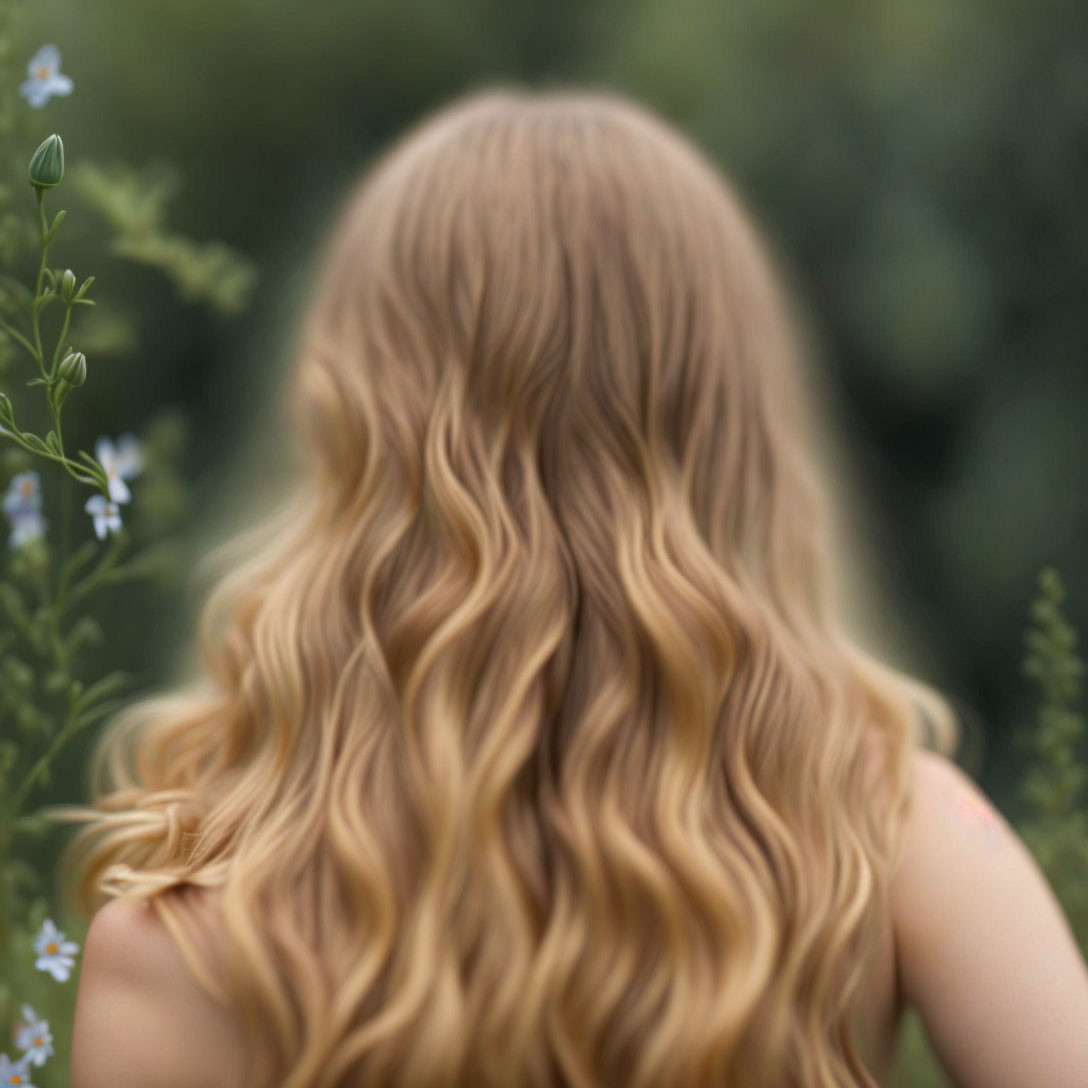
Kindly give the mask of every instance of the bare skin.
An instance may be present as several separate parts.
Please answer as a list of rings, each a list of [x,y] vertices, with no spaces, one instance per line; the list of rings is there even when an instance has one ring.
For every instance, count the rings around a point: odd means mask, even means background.
[[[914,763],[915,806],[907,825],[904,856],[892,880],[892,915],[871,961],[861,1019],[872,1041],[863,1056],[879,1084],[889,1075],[901,1015],[908,1005],[917,1008],[934,1051],[955,1088],[1081,1088],[1088,1083],[1088,968],[1049,886],[1026,847],[973,781],[945,757],[920,751]],[[146,906],[113,900],[95,915],[85,945],[75,1019],[71,1068],[71,1088],[219,1088],[240,1068],[239,1029],[193,980],[169,933]],[[201,896],[211,924],[215,897]]]
[[[952,762],[935,753],[919,752],[913,772],[918,801],[907,825],[904,857],[892,880],[892,910],[899,984],[905,1003],[917,1009],[934,1052],[955,1088],[1023,1088],[1027,1085],[1067,1088],[1088,1086],[1088,967],[1052,889],[1026,846],[978,786]]]

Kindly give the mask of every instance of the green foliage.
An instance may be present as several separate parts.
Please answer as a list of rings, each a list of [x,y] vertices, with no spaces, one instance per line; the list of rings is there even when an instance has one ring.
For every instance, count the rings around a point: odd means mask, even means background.
[[[1039,573],[1037,595],[1031,606],[1031,623],[1025,635],[1026,652],[1021,670],[1038,688],[1039,707],[1035,727],[1024,731],[1017,740],[1031,752],[1022,780],[1022,793],[1030,807],[1030,815],[1016,823],[1016,830],[1039,864],[1063,908],[1084,955],[1088,959],[1088,819],[1081,794],[1088,774],[1077,746],[1085,733],[1085,717],[1075,709],[1080,696],[1084,664],[1075,652],[1078,634],[1063,614],[1064,587],[1057,571],[1049,566]],[[891,1088],[947,1088],[948,1082],[940,1071],[916,1012],[910,1009],[904,1025]]]
[[[1016,827],[1050,881],[1082,948],[1088,950],[1088,815],[1083,794],[1088,772],[1078,748],[1085,733],[1085,717],[1077,709],[1085,667],[1076,652],[1077,633],[1062,612],[1065,590],[1057,571],[1048,567],[1040,573],[1038,595],[1031,608],[1033,624],[1025,636],[1027,651],[1022,670],[1037,686],[1041,695],[1035,730],[1021,736],[1020,743],[1030,744],[1032,760],[1024,776],[1022,791],[1031,813]]]
[[[256,276],[254,268],[231,247],[219,241],[197,243],[179,234],[167,232],[163,224],[163,206],[176,189],[176,176],[171,170],[154,169],[138,172],[121,162],[107,167],[84,162],[72,178],[88,204],[100,213],[116,232],[111,251],[125,259],[157,268],[172,280],[181,298],[187,301],[201,301],[226,314],[238,313],[247,306]]]
[[[15,93],[20,73],[9,61],[16,54],[24,65],[31,52],[19,35],[19,0],[0,0],[0,126],[12,151],[0,153],[0,487],[7,485],[3,517],[13,525],[0,550],[0,1025],[13,1024],[25,1004],[52,1023],[55,1055],[32,1076],[39,1088],[64,1084],[75,995],[74,985],[62,985],[38,967],[34,938],[51,912],[39,867],[31,863],[51,825],[31,804],[51,782],[57,759],[74,738],[120,709],[134,693],[133,677],[126,670],[101,668],[107,634],[95,611],[101,589],[139,580],[174,586],[181,556],[171,538],[193,506],[191,492],[178,465],[187,445],[187,422],[175,409],[161,411],[129,438],[124,472],[118,450],[99,443],[95,456],[66,444],[62,422],[66,407],[79,402],[98,374],[95,347],[117,351],[133,344],[131,321],[117,312],[89,326],[83,337],[74,316],[96,306],[88,292],[96,279],[50,262],[67,211],[47,214],[46,201],[70,190],[73,174],[91,207],[107,207],[115,254],[160,268],[174,283],[182,300],[198,300],[222,312],[236,313],[245,305],[254,276],[250,264],[222,242],[199,245],[161,228],[161,190],[139,191],[135,173],[116,166],[108,173],[83,159],[66,173],[60,135],[29,143],[30,112]],[[72,541],[73,484],[88,484],[97,492],[84,509],[96,515],[95,538]],[[41,487],[34,461],[52,462],[64,471]],[[58,513],[59,541],[45,531],[51,522],[41,514],[45,498]],[[31,363],[33,375],[15,404],[19,361]],[[123,481],[125,475],[140,475],[136,502]],[[45,415],[46,434],[32,421]],[[107,203],[100,186],[114,184]]]

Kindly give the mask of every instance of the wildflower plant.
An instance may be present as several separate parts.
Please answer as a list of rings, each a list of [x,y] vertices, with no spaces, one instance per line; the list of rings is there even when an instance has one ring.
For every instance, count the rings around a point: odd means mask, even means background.
[[[1022,782],[1022,795],[1029,807],[1029,814],[1016,827],[1051,883],[1082,949],[1088,954],[1088,811],[1084,791],[1088,776],[1081,747],[1085,733],[1085,717],[1078,709],[1085,666],[1076,651],[1078,634],[1063,613],[1065,588],[1057,571],[1049,567],[1040,572],[1037,595],[1031,606],[1032,623],[1025,636],[1026,653],[1021,669],[1040,691],[1036,728],[1022,731],[1017,743],[1029,749],[1029,764]]]
[[[179,297],[230,313],[243,308],[254,276],[250,264],[223,243],[197,244],[165,231],[161,210],[163,195],[137,173],[116,165],[106,169],[82,160],[84,183],[73,186],[63,138],[43,119],[77,90],[55,44],[24,43],[20,36],[23,0],[0,0],[0,254],[0,1086],[50,1088],[64,1084],[80,944],[60,929],[41,884],[39,848],[53,821],[35,807],[50,784],[56,760],[72,739],[122,706],[134,694],[130,673],[92,668],[92,651],[106,643],[106,633],[91,609],[100,589],[140,579],[173,580],[178,553],[167,537],[182,524],[192,502],[177,463],[187,439],[184,419],[170,410],[117,437],[98,435],[91,453],[78,447],[80,388],[93,384],[107,358],[135,342],[128,321],[116,313],[103,319],[96,311],[95,276],[76,273],[65,258],[65,209],[57,206],[73,196],[115,232],[109,254],[159,268],[175,283]],[[110,191],[109,177],[125,177],[124,191]]]

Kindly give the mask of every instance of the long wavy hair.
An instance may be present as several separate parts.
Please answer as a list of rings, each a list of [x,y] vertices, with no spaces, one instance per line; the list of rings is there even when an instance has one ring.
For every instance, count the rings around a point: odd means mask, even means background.
[[[200,612],[200,674],[124,708],[103,733],[91,764],[92,805],[64,811],[82,823],[66,854],[83,910],[117,894],[151,900],[207,993],[241,1014],[255,1064],[277,1086],[666,1088],[875,1085],[854,1044],[854,1018],[911,802],[909,759],[915,745],[953,752],[960,725],[947,698],[849,636],[834,585],[844,577],[798,336],[772,250],[715,164],[665,120],[616,91],[508,85],[474,89],[424,118],[367,168],[330,234],[295,346],[284,405],[301,443],[298,476],[242,541]],[[221,921],[201,944],[182,917],[189,885],[220,889]]]

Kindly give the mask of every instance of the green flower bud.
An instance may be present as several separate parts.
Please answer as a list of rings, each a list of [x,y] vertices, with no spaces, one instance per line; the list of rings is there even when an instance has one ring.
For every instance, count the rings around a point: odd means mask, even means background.
[[[31,160],[28,171],[29,180],[33,186],[44,189],[57,185],[63,177],[64,166],[63,144],[60,135],[54,134],[43,141],[35,152]]]
[[[76,287],[76,277],[71,269],[66,269],[61,278],[60,293],[65,302],[71,301]]]
[[[86,358],[82,352],[74,352],[66,356],[59,365],[58,376],[73,386],[78,386],[83,384],[86,378]]]

